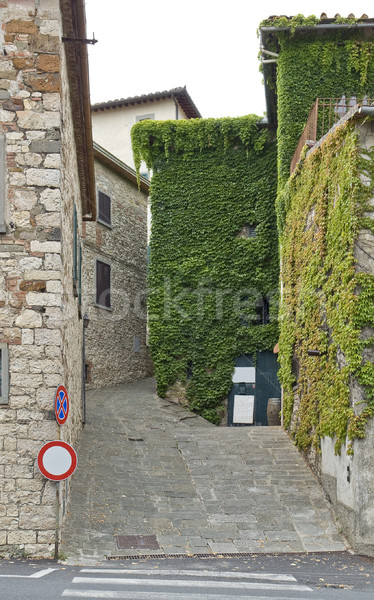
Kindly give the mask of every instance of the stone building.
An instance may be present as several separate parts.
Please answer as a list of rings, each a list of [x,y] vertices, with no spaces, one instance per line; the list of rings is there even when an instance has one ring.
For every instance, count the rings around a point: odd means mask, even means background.
[[[149,181],[141,176],[139,190],[135,172],[129,167],[94,142],[95,169],[97,193],[97,221],[83,224],[83,295],[84,311],[90,322],[85,332],[85,362],[87,387],[99,387],[123,383],[151,375],[152,371],[148,350],[146,336],[147,218],[147,198],[149,190]]]
[[[131,129],[134,124],[145,119],[159,120],[200,118],[201,115],[185,87],[179,87],[168,91],[158,92],[117,100],[98,103],[93,105],[92,112],[93,133],[95,141],[132,168],[134,168],[134,163],[131,144]],[[147,175],[145,167],[141,172]]]
[[[83,329],[80,289],[79,257],[81,251],[82,221],[95,218],[96,207],[86,44],[73,41],[86,38],[84,0],[2,0],[0,4],[0,46],[0,315],[1,388],[0,411],[0,555],[22,553],[50,557],[55,546],[56,508],[56,484],[43,478],[37,467],[38,450],[49,440],[60,439],[75,445],[82,426],[82,346]],[[54,414],[54,397],[56,386],[62,383],[67,387],[70,400],[70,415],[65,425],[58,427]],[[59,495],[59,519],[64,519],[69,483],[62,482]]]
[[[374,477],[373,333],[374,231],[373,218],[374,162],[374,20],[367,17],[340,19],[338,14],[331,20],[323,13],[320,18],[270,17],[260,28],[269,123],[278,130],[278,191],[277,208],[282,250],[281,262],[282,298],[279,350],[283,391],[283,414],[286,427],[320,479],[339,519],[342,529],[356,551],[374,556],[374,513],[373,509]],[[354,56],[362,62],[354,62]]]
[[[323,181],[323,173],[330,169],[329,188],[330,201],[326,200],[326,254],[318,248],[318,235],[322,228],[322,210],[308,206],[296,214],[300,227],[304,229],[302,244],[311,246],[320,259],[319,284],[308,292],[314,303],[314,322],[310,323],[307,317],[305,284],[307,269],[303,257],[295,250],[298,263],[294,268],[300,287],[297,291],[290,289],[289,278],[284,276],[284,288],[288,307],[292,302],[296,309],[288,317],[294,321],[296,330],[292,361],[295,380],[292,389],[292,412],[290,430],[297,443],[303,434],[310,399],[314,393],[321,399],[313,407],[313,427],[322,432],[320,442],[305,449],[308,461],[319,477],[347,538],[357,552],[374,556],[374,517],[372,500],[374,492],[374,428],[372,402],[374,353],[372,308],[373,298],[374,264],[372,252],[374,245],[374,224],[368,221],[373,218],[374,160],[374,107],[357,105],[314,145],[295,171],[291,197],[290,212],[294,211],[299,197],[293,190],[304,184],[311,169],[316,173],[316,178]],[[359,181],[369,193],[364,219],[360,222],[352,247],[352,258],[346,248],[346,239],[342,231],[352,226],[347,216],[347,206],[352,206],[358,198]],[[348,134],[343,136],[345,129],[353,131],[352,139],[357,139],[357,151],[362,159],[358,175],[350,166],[352,180],[356,180],[356,191],[353,185],[347,188],[344,178],[344,170],[350,162],[345,149],[349,142]],[[291,217],[286,224],[284,243],[297,248],[296,236],[291,232]],[[329,145],[334,145],[336,159],[342,165],[341,172],[337,174],[329,161]],[[339,247],[339,261],[335,264],[328,259],[335,247]],[[280,346],[284,345],[288,326],[282,325]],[[301,327],[308,333],[303,342],[299,333],[299,323],[305,319]],[[289,254],[284,252],[285,273],[289,268]],[[322,193],[315,192],[311,197],[320,201],[323,207]],[[345,277],[344,287],[338,283],[343,268]],[[348,433],[340,431],[346,418],[348,422]],[[323,261],[330,265],[327,275],[322,265]],[[349,261],[352,265],[350,275],[346,266]],[[355,423],[359,424],[360,433],[357,437]],[[341,322],[333,318],[338,311]],[[333,289],[329,280],[335,281]],[[290,391],[285,384],[285,393]],[[342,210],[346,211],[344,220]]]

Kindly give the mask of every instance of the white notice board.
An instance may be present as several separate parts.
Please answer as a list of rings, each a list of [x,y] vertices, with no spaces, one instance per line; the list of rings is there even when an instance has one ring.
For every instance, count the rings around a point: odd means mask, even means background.
[[[235,383],[255,383],[256,379],[255,374],[255,367],[235,367],[235,370],[232,378],[232,382]]]
[[[254,420],[254,395],[234,395],[233,424],[253,424]]]

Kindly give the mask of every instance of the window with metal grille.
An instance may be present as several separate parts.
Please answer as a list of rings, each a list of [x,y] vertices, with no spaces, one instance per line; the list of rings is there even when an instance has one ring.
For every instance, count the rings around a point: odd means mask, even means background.
[[[106,194],[100,191],[98,193],[98,221],[99,221],[107,225],[111,225],[111,197]]]
[[[111,267],[110,265],[99,260],[96,260],[96,304],[103,307],[107,308],[111,308]]]

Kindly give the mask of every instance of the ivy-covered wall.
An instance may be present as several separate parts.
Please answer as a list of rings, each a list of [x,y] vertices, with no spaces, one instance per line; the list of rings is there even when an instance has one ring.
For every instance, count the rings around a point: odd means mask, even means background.
[[[138,168],[142,159],[154,170],[150,193],[152,218],[148,300],[151,354],[154,362],[159,395],[163,396],[176,380],[185,385],[191,408],[215,424],[220,421],[223,403],[230,389],[235,358],[241,354],[273,349],[278,337],[277,319],[279,268],[278,241],[274,203],[276,194],[276,145],[273,134],[257,125],[260,118],[253,115],[236,119],[173,121],[144,121],[134,126],[132,134],[135,160]],[[270,302],[269,323],[257,324],[263,316],[261,310],[264,297]]]
[[[374,367],[372,356],[365,354],[373,346],[374,316],[374,278],[372,271],[357,261],[356,246],[360,231],[374,232],[371,203],[374,189],[374,149],[360,149],[357,124],[351,121],[341,126],[301,163],[289,181],[287,188],[287,212],[285,229],[282,239],[282,274],[283,290],[280,343],[280,375],[284,391],[284,421],[301,449],[306,449],[313,444],[319,450],[320,437],[327,436],[335,439],[337,452],[345,441],[364,437],[366,423],[374,414]],[[354,391],[355,381],[365,390],[365,401],[355,406]],[[317,351],[320,355],[310,355],[310,351]]]
[[[284,204],[283,188],[290,175],[290,163],[307,119],[310,110],[316,98],[341,98],[344,94],[347,99],[353,97],[362,98],[366,95],[370,98],[374,98],[374,49],[373,42],[365,29],[355,28],[355,19],[337,18],[335,24],[348,23],[353,27],[342,29],[318,31],[314,26],[322,22],[314,16],[308,17],[298,15],[292,19],[278,17],[263,22],[260,27],[268,26],[279,27],[290,27],[290,31],[278,31],[267,38],[266,49],[279,51],[276,70],[276,81],[268,81],[269,88],[276,86],[278,110],[278,167],[279,183],[277,209],[280,228],[284,226],[286,212]],[[307,26],[308,30],[297,30],[301,26]]]

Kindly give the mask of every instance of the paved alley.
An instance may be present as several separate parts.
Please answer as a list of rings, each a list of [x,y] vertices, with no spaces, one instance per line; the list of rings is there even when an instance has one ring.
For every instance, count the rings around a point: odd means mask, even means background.
[[[119,556],[259,552],[335,551],[346,549],[346,544],[333,520],[328,503],[317,481],[284,431],[278,427],[218,428],[178,406],[157,397],[153,378],[126,385],[89,392],[87,404],[87,421],[78,449],[78,467],[72,479],[72,490],[62,540],[62,552],[72,559],[85,557],[96,559]]]

